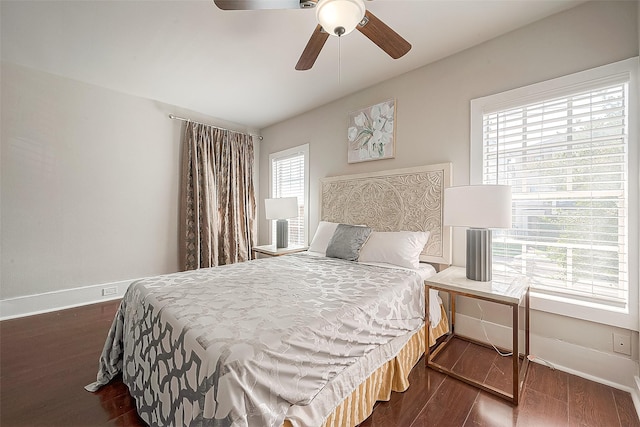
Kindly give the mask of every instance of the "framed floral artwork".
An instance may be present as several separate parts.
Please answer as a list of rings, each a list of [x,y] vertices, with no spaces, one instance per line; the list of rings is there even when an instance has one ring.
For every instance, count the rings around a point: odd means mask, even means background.
[[[395,154],[395,130],[394,126],[395,118],[395,99],[391,99],[360,110],[349,113],[348,134],[348,163],[354,163],[366,161],[383,159],[394,158]]]

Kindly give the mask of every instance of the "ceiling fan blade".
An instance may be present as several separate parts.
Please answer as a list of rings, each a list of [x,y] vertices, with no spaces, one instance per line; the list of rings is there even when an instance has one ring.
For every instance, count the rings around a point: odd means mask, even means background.
[[[367,10],[362,22],[356,28],[368,38],[393,58],[397,59],[405,55],[411,49],[412,45],[369,11]]]
[[[254,10],[277,9],[298,9],[313,8],[316,4],[316,0],[213,0],[217,7],[223,10]]]
[[[295,67],[296,70],[309,70],[314,64],[321,50],[329,37],[329,34],[323,30],[321,25],[317,25],[308,42]]]

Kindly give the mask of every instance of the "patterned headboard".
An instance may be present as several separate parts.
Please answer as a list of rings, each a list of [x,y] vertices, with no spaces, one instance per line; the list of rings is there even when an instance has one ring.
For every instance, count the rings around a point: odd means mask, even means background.
[[[349,224],[365,224],[377,231],[430,231],[430,238],[421,256],[421,261],[437,264],[451,264],[451,228],[442,226],[443,216],[443,198],[444,188],[451,186],[452,163],[443,163],[434,165],[372,173],[331,177],[321,179],[321,220]]]

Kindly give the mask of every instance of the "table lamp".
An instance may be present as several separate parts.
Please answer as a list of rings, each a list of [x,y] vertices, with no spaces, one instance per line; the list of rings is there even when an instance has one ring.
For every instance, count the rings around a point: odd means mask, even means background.
[[[511,187],[507,185],[470,185],[466,186],[451,187],[444,189],[444,226],[467,227],[466,236],[466,277],[471,280],[480,281],[492,281],[492,233],[491,228],[511,228],[512,220],[512,204]]]
[[[279,198],[265,199],[265,207],[266,219],[271,220],[277,220],[276,227],[276,248],[286,248],[288,245],[288,219],[298,217],[298,204],[297,197],[286,197],[284,198]]]

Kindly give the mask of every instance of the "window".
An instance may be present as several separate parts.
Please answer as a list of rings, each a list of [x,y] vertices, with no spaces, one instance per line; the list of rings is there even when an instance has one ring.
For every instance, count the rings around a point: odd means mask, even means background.
[[[638,241],[638,171],[636,89],[631,88],[637,77],[637,58],[490,97],[472,101],[472,181],[476,183],[512,185],[513,228],[494,232],[493,255],[494,270],[504,273],[525,273],[530,277],[539,308],[637,330]],[[595,311],[602,312],[594,318]]]
[[[297,218],[289,219],[289,244],[295,244],[306,245],[307,239],[307,233],[308,179],[308,157],[309,149],[308,144],[271,154],[270,157],[270,190],[272,198],[289,197],[298,197],[298,202],[299,214]],[[272,222],[272,241],[275,242],[275,226]]]

